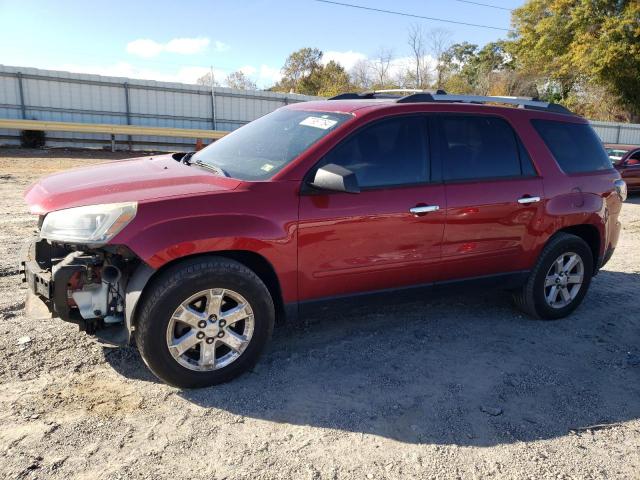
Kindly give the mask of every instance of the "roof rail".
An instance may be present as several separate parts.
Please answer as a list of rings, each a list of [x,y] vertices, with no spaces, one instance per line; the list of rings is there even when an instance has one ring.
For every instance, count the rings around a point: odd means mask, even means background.
[[[418,94],[420,93],[404,97],[398,100],[398,103],[431,102],[442,102],[465,103],[479,104],[494,103],[514,105],[520,108],[550,111],[551,112],[567,114],[574,114],[562,105],[541,101],[536,98],[528,97],[498,96],[459,95],[443,94],[438,93],[430,95],[431,99],[425,99],[423,94]]]
[[[514,105],[520,108],[540,110],[565,114],[574,114],[562,105],[541,101],[536,98],[528,97],[498,96],[460,95],[448,94],[443,90],[438,90],[434,91],[415,89],[389,89],[387,90],[373,90],[375,91],[345,93],[329,98],[329,100],[354,99],[374,99],[378,98],[391,99],[396,99],[396,103],[446,102],[479,104],[494,103]],[[407,95],[398,97],[399,93],[410,93]]]
[[[360,92],[353,92],[343,93],[329,98],[328,100],[366,99],[384,98],[385,99],[396,99],[399,101],[403,98],[410,97],[414,95],[428,95],[433,93],[442,94],[446,94],[445,90],[439,90],[433,91],[418,89],[382,89],[380,90],[376,90]],[[407,93],[410,95],[400,96],[397,94]]]

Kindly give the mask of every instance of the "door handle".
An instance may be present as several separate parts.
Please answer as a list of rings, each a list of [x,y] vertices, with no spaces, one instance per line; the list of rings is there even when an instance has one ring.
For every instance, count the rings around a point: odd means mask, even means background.
[[[438,205],[424,205],[422,206],[416,206],[412,208],[408,211],[412,214],[416,215],[420,215],[440,210]]]
[[[537,196],[528,196],[528,195],[522,197],[518,199],[518,203],[523,204],[527,204],[539,202],[541,198]]]

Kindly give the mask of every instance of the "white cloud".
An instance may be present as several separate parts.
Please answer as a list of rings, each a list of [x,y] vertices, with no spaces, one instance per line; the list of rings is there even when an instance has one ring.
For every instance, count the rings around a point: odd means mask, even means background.
[[[150,39],[139,39],[129,42],[126,47],[126,51],[130,54],[145,58],[151,58],[157,56],[163,52],[174,53],[184,55],[191,55],[203,52],[210,45],[210,39],[205,37],[198,37],[196,38],[178,38],[172,39],[163,44]],[[229,49],[228,45],[216,40],[214,48],[218,51],[224,51]]]
[[[256,67],[255,67],[251,65],[246,65],[238,69],[247,76],[253,76],[257,71]]]
[[[277,82],[282,78],[282,74],[280,68],[274,68],[264,64],[260,66],[258,77],[258,83],[265,86],[270,86]]]
[[[177,38],[171,40],[164,45],[164,50],[168,52],[181,54],[184,55],[190,55],[199,53],[206,49],[210,42],[209,38]]]
[[[338,51],[328,51],[323,54],[321,61],[324,66],[332,60],[340,64],[348,71],[359,61],[368,59],[366,55],[362,53],[350,50],[342,52]]]
[[[228,51],[230,48],[231,47],[227,44],[221,41],[215,41],[214,46],[216,51],[221,52]]]
[[[126,47],[126,51],[131,54],[145,58],[150,58],[156,56],[161,53],[164,48],[161,44],[149,39],[138,39],[128,43]]]

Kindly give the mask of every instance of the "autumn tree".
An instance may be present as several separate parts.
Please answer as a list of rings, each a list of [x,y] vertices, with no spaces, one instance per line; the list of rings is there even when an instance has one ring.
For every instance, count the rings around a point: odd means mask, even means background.
[[[557,87],[554,91],[564,103],[573,95],[586,87],[601,86],[628,112],[628,118],[640,122],[640,2],[636,0],[529,0],[525,5],[515,10],[512,17],[514,33],[510,47],[518,69],[544,77]]]

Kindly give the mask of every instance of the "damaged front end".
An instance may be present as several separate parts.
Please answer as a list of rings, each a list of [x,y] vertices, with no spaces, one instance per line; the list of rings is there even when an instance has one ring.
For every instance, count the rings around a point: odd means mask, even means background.
[[[128,281],[140,265],[139,259],[124,246],[107,246],[97,249],[85,248],[81,250],[81,246],[56,244],[44,239],[37,239],[31,243],[27,257],[22,263],[24,280],[29,286],[30,293],[43,301],[52,315],[65,321],[77,324],[81,330],[95,336],[102,343],[113,345],[124,345],[129,343],[130,324],[126,318],[125,300]]]
[[[141,290],[131,292],[130,285],[144,285],[143,281],[130,282],[136,271],[148,279],[150,268],[126,247],[109,243],[123,228],[135,218],[137,207],[135,202],[91,205],[54,211],[41,215],[36,239],[32,241],[22,263],[24,278],[30,289],[29,300],[36,298],[43,301],[53,316],[78,325],[81,330],[96,336],[103,344],[122,345],[129,343],[133,311]],[[125,300],[128,295],[132,299],[127,307]]]

